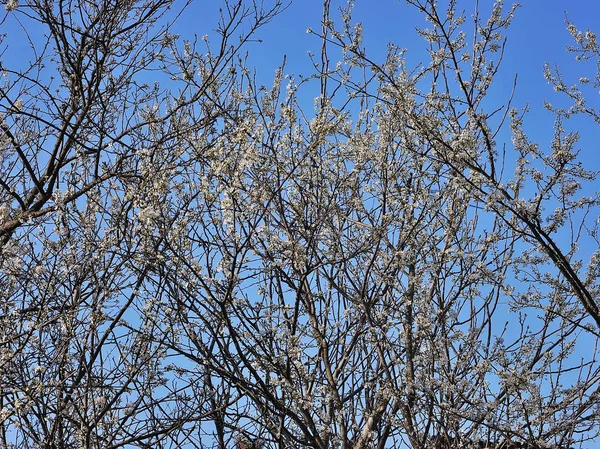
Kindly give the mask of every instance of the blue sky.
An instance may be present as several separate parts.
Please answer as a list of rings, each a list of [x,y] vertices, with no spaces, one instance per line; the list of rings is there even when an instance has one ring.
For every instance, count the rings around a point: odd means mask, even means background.
[[[553,115],[543,109],[544,98],[554,102],[559,98],[543,77],[543,67],[546,62],[559,64],[568,81],[575,81],[577,69],[573,55],[566,53],[565,47],[573,42],[565,26],[565,12],[580,29],[596,28],[600,14],[600,1],[533,0],[525,2],[517,11],[513,24],[507,32],[508,40],[503,68],[498,77],[495,91],[499,101],[509,96],[515,73],[519,76],[514,106],[522,107],[529,103],[531,112],[525,121],[525,128],[530,136],[544,146],[552,140]],[[296,0],[284,13],[260,31],[256,37],[264,42],[249,43],[250,64],[255,65],[259,79],[268,85],[285,54],[287,58],[286,73],[311,74],[311,67],[307,51],[319,52],[320,44],[318,37],[306,33],[307,28],[319,29],[322,15],[322,0]],[[363,22],[366,48],[375,60],[383,60],[387,42],[392,41],[408,49],[407,58],[410,66],[415,66],[426,57],[425,44],[415,33],[415,26],[426,25],[421,17],[402,0],[356,0],[355,20]],[[210,33],[216,22],[216,12],[221,2],[216,0],[196,1],[190,6],[175,29],[184,38],[192,39],[194,33],[200,36]],[[582,156],[587,168],[600,169],[596,146],[597,127],[590,121],[579,120],[571,122],[582,134]],[[15,46],[11,40],[11,49],[3,58],[6,65],[18,62],[15,58],[29,45],[24,39]],[[1,26],[0,33],[10,33],[17,23],[10,21]],[[475,0],[459,2],[469,16]],[[332,0],[333,20],[338,6],[345,5],[345,1]],[[489,9],[492,1],[480,0],[483,9]],[[35,37],[37,30],[27,30]],[[313,99],[307,98],[309,105]]]
[[[562,0],[532,0],[522,2],[507,33],[508,39],[503,67],[496,82],[495,92],[504,97],[510,93],[514,76],[518,72],[518,82],[514,106],[522,107],[529,103],[532,112],[527,121],[535,122],[535,126],[527,126],[527,130],[534,136],[549,142],[552,135],[552,115],[542,109],[544,99],[558,101],[558,97],[543,78],[543,67],[546,62],[559,64],[567,79],[575,82],[579,64],[574,64],[574,57],[565,51],[565,46],[573,43],[565,25],[565,13],[580,29],[595,28],[600,12],[600,2],[585,0],[566,2]],[[272,80],[274,71],[286,55],[286,73],[311,74],[311,67],[307,51],[318,53],[321,45],[317,37],[306,33],[307,28],[319,29],[322,15],[322,0],[296,0],[277,18],[258,32],[256,37],[263,41],[250,43],[247,48],[250,64],[255,66],[260,80],[268,85]],[[355,0],[354,19],[363,23],[366,49],[376,61],[384,59],[387,43],[391,41],[408,50],[406,55],[409,66],[415,66],[427,58],[424,41],[416,35],[415,27],[427,25],[415,9],[402,0]],[[193,39],[194,35],[211,35],[218,18],[217,14],[222,2],[215,0],[193,1],[174,28],[182,39]],[[29,44],[25,38],[17,42],[10,38],[10,47],[2,56],[5,66],[25,63],[21,58],[27,51]],[[10,18],[0,26],[2,33],[22,33],[17,23]],[[459,9],[465,10],[467,17],[471,16],[476,0],[458,1]],[[346,0],[332,0],[332,18],[339,22],[338,8],[346,5]],[[479,0],[482,11],[489,11],[493,2],[489,0]],[[592,164],[598,159],[594,154],[582,154]],[[34,41],[40,30],[28,28],[28,32]],[[589,142],[586,129],[581,129],[583,142]],[[513,2],[507,1],[504,7],[508,9]],[[274,0],[267,0],[265,4],[272,4]],[[440,1],[442,7],[448,2]]]
[[[565,104],[561,96],[554,91],[543,77],[544,63],[558,64],[567,82],[575,82],[582,73],[582,63],[575,63],[574,55],[566,52],[566,46],[574,43],[564,24],[566,15],[582,30],[595,28],[600,14],[600,1],[529,0],[523,2],[516,12],[512,25],[505,33],[508,38],[504,60],[489,97],[498,105],[503,105],[510,96],[515,75],[519,76],[513,106],[520,108],[529,106],[530,112],[525,119],[525,129],[531,139],[538,142],[541,147],[549,147],[553,137],[554,115],[543,108],[544,99],[556,105]],[[286,55],[286,74],[311,74],[311,65],[307,51],[319,54],[320,44],[318,37],[306,33],[307,28],[320,29],[323,0],[296,0],[277,18],[258,32],[256,37],[263,41],[251,43],[246,47],[251,65],[255,66],[258,79],[267,86],[272,82],[274,72]],[[354,19],[363,23],[365,44],[368,54],[376,61],[384,61],[387,42],[394,42],[407,50],[406,57],[410,68],[427,59],[425,42],[415,33],[415,26],[428,26],[416,9],[402,0],[355,0]],[[183,38],[210,34],[216,23],[219,1],[200,1],[192,4],[183,16],[177,27]],[[596,127],[588,118],[576,118],[567,123],[567,129],[577,129],[581,135],[581,157],[588,169],[600,169],[600,159],[596,153]],[[476,0],[458,1],[458,9],[465,11],[467,19],[465,26],[470,29],[469,19],[476,5]],[[339,8],[347,5],[346,0],[331,0],[332,11],[331,18],[339,23]],[[494,4],[491,0],[478,0],[483,18]],[[595,67],[588,63],[584,74],[593,79]],[[506,1],[504,7],[508,10],[514,2]],[[592,89],[588,89],[592,97],[599,94]],[[306,105],[312,105],[312,98],[306,98]],[[510,145],[510,138],[507,134],[503,139]],[[444,7],[448,1],[439,1],[440,7]],[[311,96],[305,89],[304,95]]]
[[[600,2],[592,1],[533,0],[523,2],[517,11],[512,25],[507,31],[508,40],[504,62],[496,87],[509,94],[514,76],[518,72],[518,82],[515,106],[531,105],[532,113],[542,112],[543,122],[540,127],[552,132],[552,116],[542,111],[544,99],[558,99],[543,77],[543,67],[546,62],[559,64],[567,77],[579,68],[574,65],[574,57],[565,51],[566,46],[572,44],[572,39],[566,29],[565,14],[581,29],[594,28],[600,15]],[[248,48],[251,63],[256,66],[259,77],[264,77],[265,83],[271,78],[275,69],[287,55],[287,73],[310,73],[311,68],[307,51],[319,52],[320,43],[317,37],[306,33],[307,28],[319,29],[322,15],[322,0],[303,0],[294,2],[281,16],[259,31],[256,37],[262,39],[263,43],[252,43]],[[426,57],[424,41],[415,34],[415,26],[427,26],[421,16],[402,0],[356,0],[354,19],[363,23],[367,51],[382,60],[385,54],[386,43],[392,41],[407,49],[407,59],[410,65],[415,66]],[[178,27],[182,31],[182,38],[187,33],[210,34],[219,2],[196,2],[190,6]],[[459,9],[464,9],[468,19],[476,2],[472,1],[459,1]],[[336,21],[338,7],[347,5],[345,1],[332,0],[332,18]],[[493,2],[489,0],[479,0],[482,11],[489,11]],[[509,8],[513,2],[505,2],[505,8]],[[536,124],[535,131],[542,131]],[[441,6],[448,2],[440,1]]]

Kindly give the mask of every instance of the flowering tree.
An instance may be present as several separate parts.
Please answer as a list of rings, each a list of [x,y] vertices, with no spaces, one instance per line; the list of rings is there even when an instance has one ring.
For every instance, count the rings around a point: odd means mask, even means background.
[[[324,0],[322,28],[313,32],[322,44],[314,75],[297,82],[280,67],[270,88],[261,87],[238,53],[258,27],[273,19],[286,5],[225,2],[215,48],[209,39],[180,43],[169,23],[171,1],[104,4],[41,2],[5,6],[24,20],[36,20],[45,26],[48,42],[32,40],[36,58],[29,68],[6,69],[2,94],[1,250],[2,296],[0,323],[0,438],[5,447],[304,447],[321,448],[572,447],[598,436],[600,372],[595,349],[600,330],[598,253],[579,251],[578,243],[598,245],[595,196],[580,196],[583,184],[595,177],[576,161],[577,134],[567,132],[565,120],[576,113],[599,117],[578,86],[567,87],[560,72],[547,68],[547,79],[573,102],[568,110],[548,105],[556,117],[554,141],[549,151],[528,140],[523,112],[487,98],[503,57],[503,33],[515,11],[497,4],[486,18],[477,9],[469,26],[453,1],[445,9],[428,0],[408,0],[432,25],[421,31],[431,58],[416,70],[408,66],[400,49],[391,44],[385,62],[373,61],[362,44],[362,27],[353,21],[351,8],[341,9],[341,21],[333,16],[329,0]],[[594,35],[569,25],[578,58],[600,57]],[[320,89],[313,114],[299,106],[307,85],[317,82]],[[157,71],[160,84],[146,85],[149,71]]]
[[[160,207],[175,206],[186,198],[182,190],[169,191],[208,147],[190,153],[191,137],[210,133],[219,117],[229,114],[227,101],[234,89],[229,70],[255,30],[273,18],[284,6],[276,0],[268,9],[238,1],[224,3],[214,46],[205,41],[180,43],[170,24],[184,8],[169,0],[103,2],[35,0],[24,2],[7,1],[4,22],[15,21],[24,33],[6,36],[2,43],[7,61],[13,45],[30,41],[30,53],[10,58],[12,67],[3,62],[0,92],[1,147],[0,198],[0,252],[2,300],[0,304],[0,446],[59,448],[68,447],[176,447],[199,440],[195,426],[215,413],[214,395],[202,385],[177,383],[179,376],[166,366],[169,355],[160,334],[176,335],[167,322],[158,321],[151,298],[164,290],[162,250],[166,243],[186,229],[179,219],[161,214]]]

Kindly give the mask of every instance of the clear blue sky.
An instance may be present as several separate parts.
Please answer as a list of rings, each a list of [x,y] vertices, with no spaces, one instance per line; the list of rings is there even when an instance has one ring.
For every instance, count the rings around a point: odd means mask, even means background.
[[[507,31],[508,40],[503,67],[497,80],[494,92],[506,97],[510,92],[514,75],[518,72],[518,83],[514,106],[521,107],[530,104],[531,114],[525,123],[536,123],[526,129],[541,139],[540,143],[549,142],[552,136],[552,115],[542,109],[544,99],[557,101],[558,97],[544,79],[542,70],[546,62],[559,64],[569,80],[576,81],[576,76],[568,77],[578,69],[574,63],[574,57],[565,51],[566,46],[572,44],[572,39],[566,29],[565,14],[581,29],[599,29],[600,1],[525,0],[517,11],[512,25]],[[279,17],[260,31],[257,36],[264,42],[251,44],[248,48],[251,63],[256,66],[258,75],[267,84],[272,78],[273,72],[286,54],[288,73],[309,74],[311,69],[307,51],[319,52],[320,43],[317,37],[306,33],[308,26],[318,31],[322,15],[322,0],[297,0]],[[363,22],[365,42],[369,54],[378,56],[382,61],[386,50],[386,43],[392,41],[408,49],[407,58],[409,64],[415,66],[426,57],[424,41],[415,34],[415,27],[426,25],[421,16],[402,0],[355,0],[355,20]],[[204,2],[200,1],[191,5],[178,27],[184,38],[186,33],[209,34],[214,25],[220,1]],[[469,18],[475,4],[475,0],[457,2]],[[339,19],[337,13],[338,7],[346,5],[346,1],[332,0],[333,20]],[[493,3],[491,0],[479,0],[482,11],[489,11]],[[594,154],[583,154],[592,163],[597,161]],[[594,142],[583,131],[583,142]],[[513,4],[509,1],[504,4],[507,9]],[[448,2],[440,1],[440,7]]]
[[[542,110],[543,99],[558,100],[557,96],[543,78],[544,62],[558,63],[569,80],[576,81],[576,76],[568,77],[577,69],[573,56],[566,53],[565,47],[573,42],[565,28],[565,12],[580,29],[590,28],[599,30],[600,1],[590,0],[532,0],[523,1],[507,34],[508,38],[505,59],[494,92],[504,97],[510,93],[514,73],[519,75],[515,106],[531,105],[532,113],[526,123],[534,121],[535,125],[526,128],[535,136],[548,142],[552,135],[552,115]],[[295,0],[285,12],[256,34],[263,42],[250,43],[247,48],[251,64],[255,65],[259,79],[268,85],[285,54],[287,58],[286,73],[311,74],[311,69],[307,51],[319,52],[320,43],[317,37],[306,33],[307,27],[319,30],[322,14],[322,0]],[[393,41],[401,47],[408,48],[407,59],[411,67],[426,59],[424,41],[415,34],[415,26],[426,26],[421,16],[403,0],[356,0],[354,18],[363,23],[365,42],[368,52],[376,60],[383,60],[387,42]],[[211,34],[216,25],[218,9],[223,3],[219,0],[195,0],[188,8],[174,29],[182,38],[193,39],[194,35]],[[1,56],[5,66],[24,63],[20,58],[29,53],[27,39],[16,42],[10,38],[10,48]],[[0,26],[0,33],[23,33],[15,21],[10,19]],[[338,7],[346,5],[346,0],[331,0],[333,20],[339,20]],[[468,18],[474,8],[475,0],[461,0],[458,7],[465,10]],[[491,8],[492,0],[479,0],[481,9],[487,11]],[[27,31],[34,40],[42,30],[28,28]],[[596,155],[583,154],[590,163],[596,163]],[[582,130],[583,142],[592,142],[586,132]],[[447,1],[439,1],[440,7],[446,6]],[[504,8],[509,8],[512,2],[507,1]],[[265,4],[272,4],[273,0],[266,0]]]
[[[566,53],[565,47],[573,43],[565,24],[565,12],[580,29],[590,28],[600,33],[600,0],[576,0],[568,2],[563,0],[525,0],[517,12],[512,25],[507,32],[508,40],[503,68],[498,77],[494,93],[498,95],[498,101],[509,96],[515,73],[519,77],[514,106],[521,107],[530,104],[531,112],[525,122],[526,132],[546,148],[552,138],[553,115],[542,108],[545,98],[556,104],[558,97],[543,77],[543,67],[546,62],[559,64],[567,80],[576,81],[577,66],[573,55]],[[249,62],[255,65],[259,79],[267,85],[272,79],[273,74],[285,55],[287,59],[286,73],[311,74],[311,67],[307,51],[319,52],[320,43],[317,37],[306,33],[307,28],[319,29],[322,15],[322,0],[296,0],[284,13],[260,31],[256,37],[264,42],[248,44]],[[408,49],[407,58],[410,66],[415,66],[426,58],[424,41],[416,35],[415,26],[426,26],[420,15],[402,0],[356,0],[355,20],[363,22],[366,48],[375,60],[384,60],[387,42],[391,41]],[[192,39],[194,35],[210,34],[216,22],[219,0],[194,1],[175,28],[182,38]],[[576,121],[575,124],[582,133],[581,154],[587,168],[600,169],[600,158],[597,153],[598,128],[590,121]],[[16,44],[11,39],[11,49],[2,57],[4,65],[19,63],[18,56],[27,53],[28,42],[23,40]],[[14,29],[17,25],[12,19],[1,26],[0,33],[22,32]],[[459,1],[460,7],[465,9],[468,18],[476,0]],[[332,0],[333,19],[337,21],[336,8],[346,5],[345,1]],[[482,8],[488,11],[492,4],[492,0],[478,0]],[[39,36],[39,30],[28,29],[32,37]],[[441,7],[447,2],[440,0]]]
[[[513,107],[521,108],[529,105],[530,113],[525,120],[525,127],[530,138],[547,148],[553,138],[553,115],[542,107],[545,99],[560,105],[561,96],[555,93],[543,77],[544,63],[559,64],[567,81],[575,82],[580,74],[580,64],[575,64],[574,55],[566,53],[566,46],[573,43],[565,24],[565,14],[581,29],[591,28],[599,31],[600,1],[524,0],[517,11],[512,25],[506,32],[508,39],[502,68],[490,93],[490,98],[500,106],[509,98],[514,77],[518,73],[518,83]],[[267,86],[271,83],[273,74],[285,55],[287,59],[286,74],[311,74],[310,60],[306,52],[319,53],[320,43],[317,37],[306,33],[307,28],[320,29],[323,0],[296,0],[282,15],[257,33],[257,38],[262,39],[262,43],[252,43],[247,47],[250,63],[256,67],[258,79]],[[415,33],[415,26],[428,26],[417,11],[402,0],[356,0],[354,18],[363,23],[365,43],[369,55],[380,62],[384,59],[387,43],[391,41],[408,50],[406,57],[410,67],[427,60],[425,42]],[[215,1],[197,1],[190,6],[177,27],[183,37],[210,34],[216,22],[216,14],[221,2]],[[590,120],[575,119],[570,122],[570,128],[581,132],[582,158],[588,168],[600,169],[600,160],[595,151],[597,128]],[[475,0],[458,1],[459,9],[465,10],[467,18],[466,26],[476,4]],[[331,0],[333,19],[339,22],[338,8],[346,5],[346,0]],[[479,0],[483,17],[493,6],[493,0]],[[509,9],[513,2],[507,1],[504,8]],[[312,105],[312,98],[307,98],[305,105]],[[593,79],[593,68],[586,73]],[[444,7],[448,1],[440,1],[439,6]],[[510,144],[507,134],[504,138]]]

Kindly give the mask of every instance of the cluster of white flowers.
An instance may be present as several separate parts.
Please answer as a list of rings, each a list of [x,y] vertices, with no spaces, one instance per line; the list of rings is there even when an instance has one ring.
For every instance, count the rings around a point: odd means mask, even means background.
[[[9,12],[13,11],[17,9],[19,5],[18,0],[6,0],[5,7],[6,11]]]

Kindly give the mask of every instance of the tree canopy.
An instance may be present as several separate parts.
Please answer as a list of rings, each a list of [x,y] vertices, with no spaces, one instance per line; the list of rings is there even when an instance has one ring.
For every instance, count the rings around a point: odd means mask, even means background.
[[[573,60],[588,62],[575,83],[549,64],[544,73],[559,106],[547,103],[555,132],[548,147],[530,137],[526,104],[489,94],[497,83],[516,85],[516,78],[498,77],[512,20],[519,10],[499,2],[486,12],[477,2],[408,0],[404,3],[429,23],[418,30],[427,58],[411,67],[399,43],[388,43],[384,59],[373,56],[363,42],[363,29],[350,4],[323,2],[321,26],[309,28],[316,48],[305,74],[288,73],[284,56],[274,78],[248,63],[257,32],[286,13],[286,1],[223,0],[213,36],[177,27],[189,4],[168,0],[5,0],[2,22],[21,24],[0,38],[0,446],[20,448],[413,448],[587,448],[598,436],[600,425],[600,362],[597,358],[600,333],[600,257],[597,173],[583,163],[574,118],[600,125],[593,89],[600,88],[600,50],[594,32],[580,30],[566,16]],[[30,51],[20,62],[1,56],[19,44]]]

